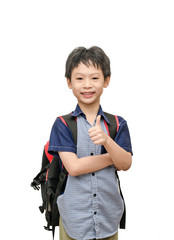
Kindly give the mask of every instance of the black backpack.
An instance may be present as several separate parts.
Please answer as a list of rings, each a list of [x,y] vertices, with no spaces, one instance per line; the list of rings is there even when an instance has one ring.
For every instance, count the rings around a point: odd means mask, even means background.
[[[61,168],[60,164],[62,164],[59,156],[52,156],[48,153],[48,149],[49,141],[44,147],[42,159],[42,165],[41,170],[33,180],[31,185],[35,190],[39,190],[41,185],[41,192],[43,203],[39,208],[42,214],[45,210],[45,217],[48,225],[43,227],[47,230],[52,231],[54,239],[55,226],[59,226],[59,213],[57,205],[57,199],[59,195],[63,193],[66,185],[66,181],[68,176],[68,173],[63,165]],[[68,126],[72,133],[75,144],[77,144],[77,123],[75,117],[69,114],[61,117],[61,118],[66,124]],[[118,121],[116,116],[106,113],[104,113],[110,122],[112,124],[108,124],[107,127],[111,138],[114,139],[118,130]],[[117,171],[116,169],[115,173],[118,180],[119,190],[120,188],[120,194],[123,200],[124,206],[124,212],[121,219],[120,224],[120,228],[125,229],[126,215],[126,211],[124,199],[122,193],[120,186],[120,183]]]

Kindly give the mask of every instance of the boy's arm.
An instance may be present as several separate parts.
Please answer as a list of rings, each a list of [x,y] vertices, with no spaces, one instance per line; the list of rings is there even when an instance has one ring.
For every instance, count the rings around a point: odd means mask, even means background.
[[[107,139],[104,145],[105,148],[109,154],[112,160],[114,165],[118,170],[122,170],[126,171],[127,170],[131,167],[132,161],[132,156],[130,152],[128,152],[122,148],[111,138],[107,135]]]
[[[132,157],[130,152],[128,152],[122,148],[110,137],[103,131],[100,124],[100,120],[101,116],[99,115],[97,118],[95,127],[93,127],[90,129],[89,130],[89,135],[92,141],[97,145],[103,145],[109,154],[109,155],[111,158],[115,167],[119,170],[128,170],[130,167],[132,163]]]
[[[111,159],[111,158],[108,153],[100,155],[91,156],[80,158],[78,158],[76,154],[71,152],[58,152],[61,159],[66,169],[71,176],[76,176],[89,173],[100,170],[107,167],[114,164]]]

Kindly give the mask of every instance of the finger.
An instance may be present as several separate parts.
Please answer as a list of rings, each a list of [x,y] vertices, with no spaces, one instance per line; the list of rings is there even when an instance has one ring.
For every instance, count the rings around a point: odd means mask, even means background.
[[[102,145],[102,144],[100,140],[96,140],[95,142],[94,140],[94,144],[97,145]]]
[[[94,136],[90,138],[92,139],[91,140],[94,142],[98,141],[100,138],[98,136]]]
[[[98,135],[96,131],[93,131],[89,133],[89,137],[91,138],[97,136]]]
[[[96,131],[96,128],[95,127],[91,127],[88,131],[90,133]]]
[[[97,117],[95,126],[100,126],[101,115],[98,115]]]

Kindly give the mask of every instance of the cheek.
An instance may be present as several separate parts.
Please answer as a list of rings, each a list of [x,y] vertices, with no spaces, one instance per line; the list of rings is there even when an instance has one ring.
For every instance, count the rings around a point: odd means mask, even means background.
[[[103,92],[103,87],[104,86],[100,85],[95,89],[97,89],[97,93],[101,95]]]
[[[79,89],[74,87],[72,90],[74,95],[76,96],[80,94],[80,93]]]
[[[103,87],[100,91],[100,96],[103,92]]]

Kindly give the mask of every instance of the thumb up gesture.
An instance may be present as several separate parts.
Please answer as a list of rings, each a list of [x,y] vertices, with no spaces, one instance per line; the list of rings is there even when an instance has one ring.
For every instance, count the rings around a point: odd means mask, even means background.
[[[96,126],[101,127],[100,121],[101,119],[101,115],[98,115],[96,119],[96,122],[95,127],[98,127]]]
[[[89,134],[89,135],[91,139],[94,143],[94,144],[99,145],[105,145],[105,144],[107,140],[108,135],[102,130],[100,122],[101,121],[101,117],[102,116],[98,115],[96,121],[95,127],[93,127],[88,130]]]

